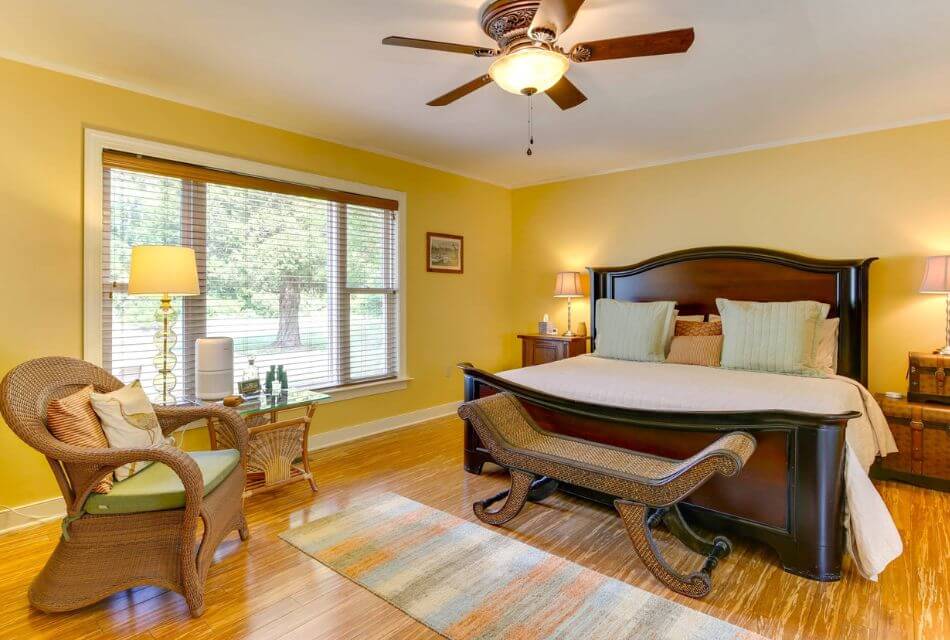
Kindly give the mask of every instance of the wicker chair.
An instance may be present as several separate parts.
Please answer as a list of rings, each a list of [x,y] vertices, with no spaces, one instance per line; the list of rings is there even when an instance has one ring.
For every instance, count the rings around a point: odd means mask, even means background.
[[[192,421],[212,417],[229,432],[242,461],[206,496],[200,469],[192,457],[173,447],[162,445],[131,449],[90,448],[68,445],[53,437],[46,428],[46,410],[49,402],[92,384],[97,392],[111,392],[123,386],[120,381],[102,369],[84,361],[62,357],[48,357],[25,362],[9,372],[0,385],[0,411],[10,428],[26,443],[46,456],[67,505],[67,515],[57,547],[29,589],[29,601],[38,609],[51,612],[69,611],[91,604],[119,591],[146,583],[182,593],[193,616],[200,616],[204,609],[204,583],[217,546],[226,535],[236,529],[243,541],[248,537],[242,499],[247,432],[243,421],[234,410],[220,406],[186,407],[154,407],[165,435]],[[165,464],[181,479],[185,493],[184,508],[148,512],[104,515],[84,513],[85,501],[96,484],[123,463],[148,460]],[[203,523],[200,543],[196,543],[199,516]]]

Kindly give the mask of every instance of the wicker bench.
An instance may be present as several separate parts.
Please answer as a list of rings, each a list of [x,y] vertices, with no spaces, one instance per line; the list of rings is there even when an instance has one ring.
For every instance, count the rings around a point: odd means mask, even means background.
[[[690,597],[703,597],[711,590],[711,572],[731,550],[730,541],[721,535],[709,541],[695,533],[684,521],[677,505],[716,473],[736,476],[755,449],[756,441],[750,434],[736,431],[726,434],[695,455],[685,460],[673,460],[550,433],[539,428],[514,396],[508,393],[500,393],[463,404],[458,414],[470,423],[495,460],[510,470],[511,489],[474,505],[475,515],[486,524],[501,525],[516,517],[528,499],[540,500],[554,492],[558,481],[615,496],[614,504],[623,521],[637,554],[654,576],[672,590]],[[675,571],[661,555],[650,532],[661,520],[685,546],[707,557],[700,569],[686,576]],[[489,511],[488,507],[504,498],[505,504],[497,511]]]

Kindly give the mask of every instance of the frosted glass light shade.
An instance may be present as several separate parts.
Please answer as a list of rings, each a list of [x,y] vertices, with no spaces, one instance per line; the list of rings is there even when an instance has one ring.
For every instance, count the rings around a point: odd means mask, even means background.
[[[545,92],[560,80],[569,68],[569,62],[566,56],[555,51],[538,47],[529,47],[504,56],[495,61],[489,69],[489,75],[502,89],[514,94],[525,94]]]
[[[950,256],[928,256],[926,263],[924,276],[920,288],[920,293],[950,293]]]
[[[200,291],[194,250],[188,247],[156,245],[142,245],[132,247],[128,294],[151,294],[184,296],[185,295],[198,295]]]
[[[557,274],[554,297],[578,297],[583,295],[581,287],[580,274],[577,272],[561,272]]]

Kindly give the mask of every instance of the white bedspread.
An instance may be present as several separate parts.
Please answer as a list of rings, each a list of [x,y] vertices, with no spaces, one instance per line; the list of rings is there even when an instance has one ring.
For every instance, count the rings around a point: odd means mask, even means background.
[[[499,376],[516,383],[564,398],[612,406],[653,410],[690,411],[784,410],[829,414],[857,411],[863,415],[851,421],[846,430],[846,479],[848,547],[860,574],[872,580],[903,550],[901,538],[885,505],[868,476],[868,471],[876,456],[896,452],[897,448],[881,409],[868,391],[854,380],[840,376],[832,378],[813,378],[673,364],[631,362],[586,355],[547,364],[501,372]]]

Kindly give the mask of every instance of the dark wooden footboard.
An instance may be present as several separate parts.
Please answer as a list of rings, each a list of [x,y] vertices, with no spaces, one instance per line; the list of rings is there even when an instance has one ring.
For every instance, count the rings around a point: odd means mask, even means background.
[[[464,363],[466,401],[505,390],[517,395],[539,426],[557,433],[679,460],[695,453],[727,431],[742,430],[754,434],[759,444],[738,478],[714,478],[682,504],[684,512],[707,529],[757,539],[775,549],[785,570],[819,581],[840,580],[844,541],[843,522],[845,429],[848,421],[861,416],[857,412],[827,415],[779,411],[743,412],[659,412],[619,408],[573,401],[539,392],[504,380]],[[471,473],[480,473],[485,462],[494,462],[470,425],[465,425],[464,468]]]

